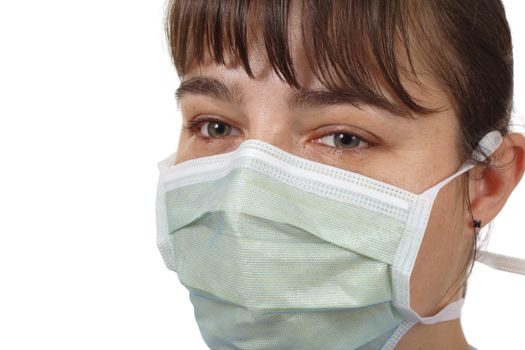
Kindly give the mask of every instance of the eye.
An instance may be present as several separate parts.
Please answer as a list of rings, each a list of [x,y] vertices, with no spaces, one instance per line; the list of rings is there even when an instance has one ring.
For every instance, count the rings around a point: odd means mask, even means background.
[[[221,137],[225,137],[230,135],[232,131],[232,127],[229,125],[224,123],[218,122],[206,122],[201,125],[200,130],[201,134],[206,137],[214,137],[212,138]]]
[[[206,138],[224,138],[230,136],[237,136],[241,134],[238,129],[228,124],[218,120],[211,119],[196,120],[189,122],[188,127],[183,128],[189,131],[198,134],[199,137]]]
[[[350,133],[342,132],[332,133],[324,136],[318,139],[320,142],[332,147],[340,149],[352,149],[365,147],[370,144],[358,136]]]

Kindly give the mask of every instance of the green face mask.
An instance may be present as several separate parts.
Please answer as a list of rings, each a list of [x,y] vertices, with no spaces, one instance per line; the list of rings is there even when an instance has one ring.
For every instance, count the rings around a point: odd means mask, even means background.
[[[172,166],[173,156],[158,164],[161,171],[157,198],[158,244],[167,266],[177,272],[181,283],[188,288],[202,336],[211,349],[392,349],[405,332],[416,322],[433,323],[459,318],[463,299],[453,303],[433,317],[422,318],[410,308],[410,276],[425,230],[433,202],[440,188],[473,166],[466,164],[453,175],[421,194],[415,194],[361,175],[297,157],[259,140],[246,140],[234,152],[195,159]],[[499,132],[491,132],[480,143],[489,154],[496,149],[501,139]]]

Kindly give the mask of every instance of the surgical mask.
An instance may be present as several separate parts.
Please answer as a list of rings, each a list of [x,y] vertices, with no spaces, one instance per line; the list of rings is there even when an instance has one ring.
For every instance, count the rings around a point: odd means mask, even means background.
[[[472,167],[470,163],[465,164],[454,174],[419,195],[353,172],[298,157],[261,140],[246,140],[233,152],[194,159],[174,165],[175,154],[159,163],[160,174],[157,197],[158,246],[168,268],[176,271],[182,284],[189,290],[199,328],[206,343],[212,350],[233,349],[391,349],[415,323],[429,324],[460,318],[462,299],[452,303],[432,317],[420,317],[410,306],[410,278],[436,196],[443,186]],[[495,130],[481,140],[474,157],[480,160],[494,152],[501,142],[501,135]]]

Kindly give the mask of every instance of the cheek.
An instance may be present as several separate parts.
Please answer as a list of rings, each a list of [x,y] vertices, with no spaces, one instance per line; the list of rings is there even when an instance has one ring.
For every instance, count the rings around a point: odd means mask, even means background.
[[[202,157],[230,152],[239,147],[239,140],[228,140],[226,141],[218,138],[214,139],[204,140],[203,139],[184,131],[181,131],[177,148],[177,154],[175,164],[185,161]]]
[[[411,278],[411,306],[422,316],[432,316],[448,304],[457,293],[461,291],[460,287],[463,280],[463,275],[473,237],[466,234],[465,212],[459,178],[442,189],[439,193],[434,204],[432,211]]]
[[[177,153],[176,157],[175,164],[188,160],[195,158],[194,152],[192,152],[192,148],[190,147],[189,146],[189,141],[190,135],[184,132],[181,132],[179,138],[179,142],[177,148]]]
[[[206,151],[206,147],[203,147],[202,142],[203,141],[199,142],[195,136],[183,131],[182,131],[180,135],[177,150],[177,156],[175,161],[175,165],[176,164],[189,160],[211,155]]]

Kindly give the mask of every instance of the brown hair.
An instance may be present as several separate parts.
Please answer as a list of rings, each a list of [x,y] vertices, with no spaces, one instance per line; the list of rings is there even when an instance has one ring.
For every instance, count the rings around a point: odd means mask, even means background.
[[[451,96],[460,127],[457,141],[462,160],[469,159],[475,147],[483,135],[492,130],[498,130],[504,135],[508,135],[513,95],[513,63],[511,35],[501,0],[305,0],[300,3],[301,33],[306,56],[314,74],[326,88],[348,98],[349,103],[362,102],[380,107],[401,116],[412,117],[411,113],[428,114],[439,111],[422,105],[409,94],[402,83],[403,76],[418,81],[414,63],[416,59],[422,64],[425,73],[438,80]],[[172,58],[180,78],[194,64],[203,64],[208,57],[218,64],[225,64],[227,58],[242,66],[249,76],[254,77],[249,62],[250,32],[251,26],[256,28],[269,63],[278,76],[292,87],[298,89],[302,88],[297,80],[289,43],[289,18],[292,0],[170,0],[166,28]],[[390,90],[397,101],[389,101],[381,90],[381,85]],[[407,59],[410,67],[402,67],[399,59],[402,53]],[[471,215],[469,198],[466,190],[466,202]],[[476,253],[474,238],[471,260]]]
[[[418,81],[413,65],[413,49],[429,72],[446,88],[453,98],[460,126],[458,141],[463,159],[467,159],[485,132],[496,129],[506,136],[509,127],[513,90],[513,65],[511,37],[502,2],[498,0],[387,0],[303,0],[301,8],[302,38],[307,58],[314,73],[326,88],[348,97],[349,102],[362,101],[404,116],[410,116],[412,112],[427,114],[437,111],[423,106],[412,98],[401,83],[402,72]],[[249,76],[254,77],[249,62],[248,28],[250,19],[257,21],[268,60],[276,73],[292,87],[299,88],[289,47],[288,21],[292,0],[172,0],[169,5],[166,27],[172,59],[181,78],[193,63],[202,64],[207,56],[219,64],[224,64],[226,57],[232,57],[235,63],[240,64]],[[393,92],[399,103],[390,102],[379,88],[378,79]],[[399,49],[405,50],[410,66],[408,70],[399,65]]]

